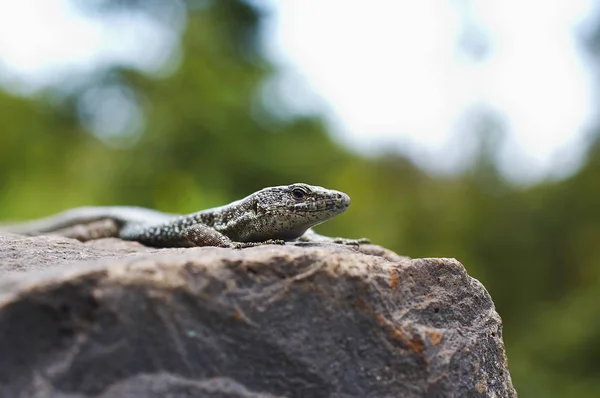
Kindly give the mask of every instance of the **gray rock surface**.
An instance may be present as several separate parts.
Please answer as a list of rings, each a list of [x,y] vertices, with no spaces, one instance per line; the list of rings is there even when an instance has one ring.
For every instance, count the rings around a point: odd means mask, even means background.
[[[217,397],[516,397],[509,374],[503,341],[501,321],[485,288],[468,274],[456,259],[408,259],[372,244],[359,248],[321,244],[266,246],[238,250],[215,248],[155,249],[111,238],[85,243],[54,237],[26,237],[0,234],[0,398]]]

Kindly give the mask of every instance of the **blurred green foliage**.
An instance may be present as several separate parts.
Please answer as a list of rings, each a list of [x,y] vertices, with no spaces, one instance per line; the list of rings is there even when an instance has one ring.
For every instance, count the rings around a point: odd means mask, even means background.
[[[351,237],[369,236],[373,241],[410,257],[456,257],[488,288],[505,323],[504,334],[513,381],[521,397],[599,397],[600,389],[600,144],[591,145],[585,165],[574,175],[559,182],[547,182],[521,189],[503,180],[486,150],[462,175],[449,177],[431,176],[397,153],[365,158],[349,151],[329,136],[319,117],[282,115],[265,106],[260,99],[261,86],[276,70],[261,56],[259,35],[261,16],[252,6],[240,1],[224,0],[190,5],[187,24],[181,44],[181,64],[172,75],[150,77],[129,69],[113,68],[65,95],[50,91],[26,99],[0,92],[2,131],[0,135],[0,220],[34,218],[81,205],[139,205],[171,212],[190,212],[238,199],[262,187],[301,181],[346,191],[354,201],[347,213],[317,228],[323,234]],[[138,102],[146,121],[138,134],[101,139],[85,128],[77,103],[87,90],[104,86],[121,87]],[[136,8],[146,3],[115,1]]]

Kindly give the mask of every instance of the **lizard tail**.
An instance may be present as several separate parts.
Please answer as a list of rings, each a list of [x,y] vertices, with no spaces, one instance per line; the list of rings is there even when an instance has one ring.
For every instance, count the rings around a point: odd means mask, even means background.
[[[107,218],[112,218],[108,213],[97,207],[93,208],[89,207],[82,207],[69,210],[47,217],[30,221],[22,222],[18,223],[0,224],[0,232],[6,232],[27,235],[37,235],[51,232],[76,225],[85,224]]]

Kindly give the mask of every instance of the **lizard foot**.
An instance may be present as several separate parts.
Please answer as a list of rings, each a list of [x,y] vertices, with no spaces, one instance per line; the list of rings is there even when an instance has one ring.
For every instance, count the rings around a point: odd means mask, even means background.
[[[366,238],[353,239],[341,238],[333,238],[333,242],[338,244],[349,245],[359,246],[361,244],[368,244],[370,243],[370,239]]]
[[[284,245],[285,241],[284,240],[276,239],[271,239],[261,242],[233,242],[232,248],[239,249],[250,247],[254,247],[269,244]]]
[[[285,241],[281,239],[270,239],[268,240],[260,243],[262,244],[266,244],[281,245],[285,245]]]

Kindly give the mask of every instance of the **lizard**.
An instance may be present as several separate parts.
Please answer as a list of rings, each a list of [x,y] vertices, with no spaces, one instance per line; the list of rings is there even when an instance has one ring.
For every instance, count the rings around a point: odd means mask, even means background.
[[[244,198],[220,207],[212,208],[185,215],[171,214],[139,207],[127,206],[83,207],[71,209],[50,217],[13,225],[0,230],[28,235],[56,234],[84,241],[106,237],[117,237],[155,247],[180,247],[209,246],[241,248],[266,244],[282,244],[288,241],[315,242],[330,242],[355,245],[369,242],[367,238],[357,239],[331,238],[317,234],[311,228],[344,212],[350,206],[350,197],[342,192],[302,183],[295,183],[290,185],[264,188]]]

